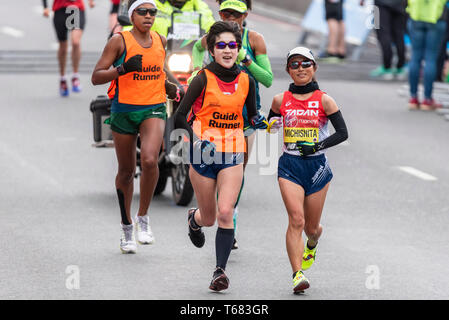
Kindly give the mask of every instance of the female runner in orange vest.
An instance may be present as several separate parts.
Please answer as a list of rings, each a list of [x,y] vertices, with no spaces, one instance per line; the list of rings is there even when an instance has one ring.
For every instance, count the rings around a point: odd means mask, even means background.
[[[295,293],[301,292],[309,287],[309,282],[302,271],[310,268],[316,257],[316,248],[323,229],[320,221],[328,187],[333,176],[324,153],[324,149],[337,145],[347,139],[348,135],[344,119],[335,101],[329,96],[320,90],[314,76],[317,68],[314,56],[308,48],[302,47],[293,48],[288,54],[286,70],[294,82],[290,85],[289,90],[279,94],[274,97],[268,120],[272,124],[271,128],[275,127],[279,128],[283,126],[284,139],[283,152],[278,164],[278,180],[283,200],[287,210],[289,221],[286,236],[287,251],[293,272],[293,289]],[[328,119],[337,131],[330,136],[328,129]],[[302,237],[303,230],[308,237],[306,249]]]
[[[136,245],[133,222],[136,224],[138,241],[142,244],[150,244],[155,241],[149,225],[149,218],[147,212],[159,177],[158,156],[162,142],[166,117],[166,86],[172,91],[172,85],[166,82],[166,76],[163,70],[165,57],[166,39],[151,30],[157,11],[154,1],[150,0],[130,0],[129,5],[129,17],[133,24],[133,30],[121,32],[111,37],[92,75],[92,81],[94,85],[103,84],[114,81],[116,86],[112,97],[111,116],[108,120],[111,126],[118,164],[118,173],[115,181],[121,214],[122,222],[122,236],[120,246],[123,253],[136,253]],[[137,134],[140,134],[141,144],[141,160],[142,172],[140,182],[140,203],[138,213],[134,221],[131,217],[131,205],[133,193],[133,182],[136,166],[136,152]]]
[[[226,264],[232,248],[234,238],[233,209],[238,196],[243,177],[243,161],[246,148],[243,130],[244,122],[242,115],[243,106],[246,104],[250,121],[253,126],[261,125],[262,119],[257,116],[254,81],[235,64],[242,42],[239,28],[236,23],[220,21],[211,26],[207,38],[207,46],[215,61],[206,66],[192,81],[176,113],[176,127],[186,129],[192,142],[190,157],[190,177],[196,196],[199,208],[190,209],[188,213],[189,238],[196,247],[203,247],[206,238],[200,227],[210,227],[219,222],[215,240],[216,254],[216,267],[209,288],[215,291],[220,291],[228,288],[229,280],[225,273]],[[190,111],[190,118],[187,122],[187,116]]]

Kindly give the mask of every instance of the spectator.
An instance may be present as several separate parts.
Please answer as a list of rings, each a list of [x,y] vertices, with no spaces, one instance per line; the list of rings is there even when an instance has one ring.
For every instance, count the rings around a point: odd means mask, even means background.
[[[444,8],[442,19],[446,21],[446,28],[439,54],[437,68],[437,74],[436,81],[442,81],[440,82],[447,81],[446,76],[447,72],[445,71],[447,68],[447,63],[448,57],[446,52],[447,50],[447,44],[449,40],[449,1]]]
[[[405,47],[404,38],[407,18],[405,9],[407,4],[406,0],[375,0],[374,3],[378,10],[379,18],[379,26],[376,30],[377,37],[379,42],[382,53],[383,64],[371,72],[370,76],[386,80],[392,80],[396,77],[399,80],[406,80],[406,71],[404,67],[405,63]],[[392,67],[393,54],[392,45],[393,43],[395,47],[397,56],[396,68]],[[365,0],[361,0],[359,4],[364,5]]]
[[[409,109],[412,110],[422,109],[420,110],[430,111],[442,107],[432,97],[433,86],[437,73],[437,61],[440,48],[446,28],[446,22],[441,18],[447,0],[435,0],[431,1],[425,0],[408,0],[408,5],[407,10],[410,16],[408,26],[412,50],[411,60],[409,66],[409,76],[410,92]],[[420,104],[418,96],[418,88],[421,66],[423,59],[425,63],[424,72],[424,101]]]
[[[345,27],[343,15],[343,0],[325,0],[325,11],[326,13],[325,18],[327,22],[328,26],[328,43],[326,52],[320,55],[319,59],[344,59],[346,55],[345,36]]]

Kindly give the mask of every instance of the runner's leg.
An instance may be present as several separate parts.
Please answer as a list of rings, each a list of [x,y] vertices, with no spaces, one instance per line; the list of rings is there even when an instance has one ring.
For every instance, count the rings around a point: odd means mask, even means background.
[[[304,190],[301,186],[283,178],[279,178],[278,180],[282,196],[288,215],[289,221],[286,236],[286,243],[287,251],[293,272],[301,270],[304,247],[304,242],[302,236],[303,229],[305,224],[303,203],[304,205]]]
[[[115,182],[118,195],[119,195],[119,202],[121,208],[122,220],[122,224],[128,225],[132,223],[131,212],[130,214],[133,191],[133,184],[136,162],[136,154],[137,136],[135,135],[120,134],[113,131],[112,133],[113,137],[116,154],[118,162],[118,171]],[[123,198],[120,195],[121,194]]]
[[[164,133],[165,121],[159,118],[151,118],[143,121],[140,125],[139,132],[140,130],[141,148],[140,150],[141,154],[141,163],[142,171],[140,181],[140,202],[138,216],[145,216],[150,205],[159,176],[158,160]]]
[[[329,181],[324,188],[317,192],[305,197],[304,204],[304,214],[305,222],[304,231],[307,236],[310,247],[315,247],[322,233],[323,228],[320,222],[321,217],[327,193],[330,183]]]
[[[73,73],[77,74],[79,70],[79,68],[81,57],[81,40],[83,32],[83,30],[79,29],[74,29],[71,33],[71,40],[72,50],[71,54]]]
[[[61,41],[59,42],[58,55],[58,60],[60,75],[62,78],[65,74],[66,66],[67,53],[68,49],[68,41]]]
[[[200,226],[204,226],[209,227],[214,225],[216,218],[217,214],[216,193],[216,180],[211,178],[206,177],[199,174],[195,169],[190,166],[189,175],[192,185],[194,189],[199,209],[195,213],[194,218],[196,223]]]

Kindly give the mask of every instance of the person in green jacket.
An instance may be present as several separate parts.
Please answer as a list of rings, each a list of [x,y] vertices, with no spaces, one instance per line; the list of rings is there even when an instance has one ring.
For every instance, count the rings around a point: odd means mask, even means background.
[[[252,4],[252,0],[216,0],[220,5],[219,14],[222,21],[234,21],[239,25],[242,33],[242,47],[236,62],[242,70],[255,80],[256,88],[256,100],[257,110],[261,109],[261,102],[259,91],[259,82],[268,88],[272,85],[273,75],[270,62],[267,53],[266,43],[262,35],[255,31],[243,27],[244,21],[248,15],[248,10],[251,10]],[[198,71],[202,68],[207,45],[205,36],[194,44],[192,53],[194,70]],[[244,161],[244,169],[246,166],[255,136],[254,134],[255,130],[251,127],[247,118],[247,111],[245,106],[243,110],[245,139],[248,146]],[[238,204],[244,183],[243,179],[239,196],[234,211],[234,225],[236,226],[238,211]],[[238,245],[235,239],[233,249],[237,249]],[[194,72],[191,79],[197,74]],[[258,129],[263,129],[266,127],[262,127]]]
[[[186,37],[190,39],[189,43],[198,39],[208,31],[210,27],[215,21],[212,11],[206,3],[202,0],[154,0],[158,9],[157,15],[153,25],[152,30],[169,39],[182,39]],[[133,27],[125,15],[118,18],[122,18],[120,23],[123,25],[123,30],[129,30]],[[121,4],[126,10],[128,0],[121,0]]]
[[[183,39],[187,37],[196,40],[206,33],[207,33],[210,27],[215,21],[212,11],[206,3],[202,0],[155,0],[158,10],[155,22],[151,29],[168,38],[178,39],[183,37]],[[188,14],[193,12],[197,13],[197,15]]]
[[[437,72],[437,60],[444,35],[446,27],[446,22],[442,16],[447,0],[408,0],[407,12],[409,13],[410,18],[408,22],[408,28],[411,42],[412,54],[409,66],[409,79],[410,91],[409,110],[415,110],[420,109],[426,111],[434,110],[441,107],[432,97],[433,85]],[[424,101],[420,103],[418,95],[418,88],[421,66],[423,59],[425,64],[424,71]]]

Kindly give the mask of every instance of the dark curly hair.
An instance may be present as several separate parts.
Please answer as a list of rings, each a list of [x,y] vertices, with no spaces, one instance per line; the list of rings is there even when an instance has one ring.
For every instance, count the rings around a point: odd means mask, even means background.
[[[252,0],[238,0],[246,4],[248,9],[248,10],[252,10]],[[216,0],[216,2],[220,5],[225,1],[227,0]]]
[[[235,37],[238,44],[238,49],[240,50],[242,43],[241,34],[239,25],[235,22],[230,22],[218,21],[213,24],[210,28],[206,38],[208,51],[213,52],[216,40],[219,35],[223,33],[228,32],[232,33]]]

